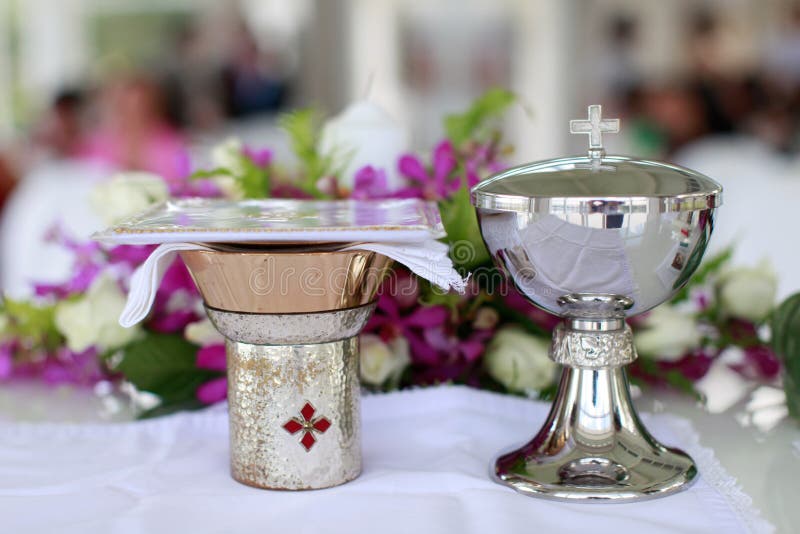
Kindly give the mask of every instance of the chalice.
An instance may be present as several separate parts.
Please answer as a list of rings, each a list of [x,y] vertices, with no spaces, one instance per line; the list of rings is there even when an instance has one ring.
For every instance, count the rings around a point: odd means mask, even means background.
[[[625,367],[638,357],[626,318],[643,313],[675,296],[700,263],[713,229],[715,209],[722,203],[720,184],[690,169],[658,162],[606,155],[601,135],[619,131],[619,119],[603,119],[600,105],[589,106],[589,119],[570,121],[570,132],[589,134],[589,155],[537,162],[506,170],[475,186],[471,193],[483,239],[494,260],[529,302],[564,319],[554,330],[549,356],[563,367],[556,397],[544,425],[528,444],[497,457],[493,470],[496,480],[524,494],[568,501],[631,501],[667,495],[688,487],[697,476],[697,466],[685,452],[659,444],[643,425],[632,404]]]

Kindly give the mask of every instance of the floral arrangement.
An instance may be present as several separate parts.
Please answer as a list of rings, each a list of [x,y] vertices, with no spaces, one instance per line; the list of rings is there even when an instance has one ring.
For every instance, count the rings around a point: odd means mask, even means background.
[[[446,137],[427,156],[396,154],[395,169],[369,164],[347,171],[348,154],[334,148],[321,149],[322,120],[314,110],[297,110],[280,120],[300,165],[290,169],[275,161],[270,150],[256,150],[231,139],[211,151],[212,169],[191,169],[188,160],[183,179],[170,181],[144,173],[122,173],[96,189],[92,203],[110,224],[170,197],[197,196],[239,198],[422,198],[438,201],[455,265],[464,274],[474,272],[465,295],[443,294],[399,266],[390,289],[380,293],[376,311],[361,336],[361,379],[366,388],[384,390],[447,382],[545,398],[554,393],[558,367],[547,357],[550,334],[558,319],[530,305],[494,268],[479,235],[468,188],[502,168],[511,148],[504,143],[498,123],[514,100],[513,94],[500,89],[487,92],[463,113],[444,117]],[[141,325],[127,330],[117,324],[131,275],[154,248],[145,246],[104,247],[98,243],[79,241],[54,229],[47,237],[75,253],[74,276],[60,285],[37,285],[34,301],[0,300],[0,380],[35,377],[49,383],[95,384],[100,381],[126,381],[155,400],[142,415],[149,416],[216,403],[226,397],[224,344],[204,313],[201,299],[184,265],[177,259],[165,274],[150,317]],[[707,260],[675,299],[632,322],[639,356],[631,375],[640,384],[666,384],[691,392],[712,367],[721,366],[754,383],[777,383],[783,367],[790,413],[800,415],[799,295],[775,307],[776,277],[767,265],[732,268],[730,250]],[[392,185],[387,173],[399,174],[400,183]]]

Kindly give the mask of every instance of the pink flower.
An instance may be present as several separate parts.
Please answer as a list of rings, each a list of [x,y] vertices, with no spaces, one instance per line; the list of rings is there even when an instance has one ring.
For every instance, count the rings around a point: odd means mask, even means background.
[[[14,366],[13,355],[13,345],[10,343],[2,343],[0,346],[0,380],[6,380],[12,376]]]
[[[403,155],[398,162],[398,171],[412,183],[410,187],[400,190],[397,196],[411,196],[434,200],[446,199],[461,187],[461,178],[453,175],[457,167],[457,160],[453,147],[448,139],[439,143],[435,148],[432,166],[430,172],[416,156],[409,154]]]
[[[158,332],[167,333],[182,331],[187,324],[199,320],[199,316],[196,311],[200,300],[199,294],[188,270],[178,257],[166,271],[156,295],[151,318],[148,324],[149,327]]]
[[[385,342],[401,336],[408,341],[412,363],[414,364],[415,382],[426,383],[464,378],[467,371],[475,368],[474,364],[483,355],[487,341],[491,338],[494,328],[475,328],[471,322],[459,316],[464,301],[452,308],[442,305],[422,305],[418,303],[419,289],[415,279],[402,271],[396,271],[394,276],[384,286],[385,291],[379,298],[376,311],[364,331],[377,333]]]
[[[20,377],[40,377],[48,385],[69,384],[81,386],[91,386],[103,379],[107,378],[96,351],[93,347],[81,353],[75,353],[63,347],[50,354],[42,354],[40,358],[16,365],[13,374]]]
[[[127,266],[131,271],[143,263],[156,248],[156,245],[120,245],[112,248],[107,251],[109,264],[121,264]]]
[[[258,167],[264,169],[271,165],[273,158],[273,154],[271,150],[267,149],[253,149],[247,146],[245,146],[242,153],[248,158]]]
[[[212,404],[226,400],[227,394],[227,380],[224,376],[219,378],[213,379],[199,386],[196,392],[197,399],[204,404]]]
[[[295,185],[284,183],[276,183],[272,185],[271,192],[271,198],[310,199],[314,197]]]
[[[747,378],[754,380],[768,381],[774,379],[780,374],[781,368],[781,364],[779,359],[768,345],[755,345],[744,348],[744,361],[739,364],[730,366],[735,370]]]
[[[561,322],[560,318],[545,311],[535,306],[525,299],[514,286],[505,281],[501,289],[501,293],[505,292],[504,303],[510,308],[525,315],[538,325],[548,331],[554,329],[557,324]]]
[[[212,198],[222,197],[222,193],[219,187],[210,179],[191,179],[193,171],[190,154],[184,150],[176,158],[176,172],[174,177],[166,181],[171,196],[177,198],[193,197]]]
[[[703,350],[699,349],[686,355],[681,359],[675,362],[663,361],[658,362],[659,367],[665,372],[676,371],[693,382],[701,379],[709,370],[713,361],[713,357]]]
[[[391,196],[388,189],[386,173],[383,169],[378,169],[371,166],[365,166],[357,171],[354,178],[353,190],[349,197],[361,200],[387,198]]]
[[[467,362],[472,362],[478,359],[483,353],[486,341],[492,336],[492,330],[473,330],[463,339],[441,327],[426,329],[424,333],[424,338],[429,345],[438,351],[440,355],[443,355],[445,360],[450,362],[457,361],[463,358]]]
[[[423,364],[435,365],[439,360],[437,351],[426,343],[422,333],[427,329],[441,325],[446,321],[450,313],[445,306],[419,306],[410,310],[405,310],[400,308],[397,301],[390,295],[384,293],[379,298],[376,311],[366,326],[365,331],[378,333],[385,342],[400,336],[405,337],[409,343],[412,361]]]
[[[58,244],[70,251],[74,254],[73,265],[74,273],[72,277],[65,282],[56,284],[44,283],[34,283],[34,291],[37,296],[53,297],[57,299],[62,299],[73,294],[85,292],[103,269],[105,260],[100,244],[93,241],[83,242],[76,240],[65,233],[58,224],[54,224],[45,235],[45,241]]]
[[[226,368],[225,351],[225,346],[221,344],[217,344],[204,347],[198,350],[196,360],[196,366],[201,369],[224,372]],[[226,377],[222,376],[211,380],[199,386],[196,392],[197,399],[206,404],[211,404],[225,400],[227,393],[227,382]]]
[[[680,359],[676,361],[670,361],[662,360],[657,362],[657,368],[655,371],[644,368],[638,361],[631,366],[631,374],[653,384],[666,385],[667,381],[666,378],[668,373],[672,372],[676,372],[690,381],[695,382],[701,379],[709,370],[713,361],[714,356],[702,349],[698,349],[685,355]]]
[[[226,371],[226,353],[224,344],[213,344],[199,349],[196,358],[196,366],[201,369],[217,371]]]

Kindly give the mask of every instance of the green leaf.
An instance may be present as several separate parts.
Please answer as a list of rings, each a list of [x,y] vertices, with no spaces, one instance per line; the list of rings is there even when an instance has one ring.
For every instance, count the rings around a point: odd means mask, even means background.
[[[524,313],[517,310],[506,305],[503,299],[499,298],[492,301],[490,305],[494,307],[500,317],[502,322],[510,322],[518,325],[531,334],[539,336],[547,339],[551,339],[552,333],[533,321],[531,318]]]
[[[301,187],[306,192],[318,198],[324,197],[316,187],[319,178],[334,174],[333,165],[333,155],[325,156],[318,151],[319,138],[321,134],[321,121],[319,113],[314,108],[305,108],[286,113],[279,118],[279,125],[288,134],[292,149],[302,166],[305,174]]]
[[[465,271],[471,270],[475,267],[489,262],[490,256],[481,237],[474,208],[471,204],[469,190],[466,184],[462,184],[461,188],[451,197],[440,202],[440,210],[443,224],[447,233],[447,240],[451,247],[450,255],[455,266]]]
[[[203,179],[212,178],[220,176],[233,176],[232,170],[222,167],[212,169],[208,170],[196,170],[190,175],[190,179]]]
[[[514,94],[504,89],[494,88],[489,90],[476,100],[465,113],[447,115],[444,120],[444,128],[447,136],[455,145],[459,145],[484,133],[488,122],[501,116],[516,99]]]
[[[242,191],[245,198],[251,199],[268,198],[271,192],[270,183],[270,178],[268,170],[258,166],[248,157],[242,154],[240,165],[243,170],[242,174],[236,177],[239,186]]]
[[[774,312],[771,319],[772,347],[776,354],[781,358],[784,369],[783,384],[787,399],[787,405],[791,416],[800,420],[800,293],[796,293],[782,302]]]
[[[223,375],[223,373],[196,368],[195,361],[198,347],[175,334],[150,334],[130,344],[123,349],[123,358],[114,370],[120,372],[139,389],[153,393],[160,397],[164,406],[181,405],[196,399],[196,390],[200,385],[209,380]]]
[[[55,324],[55,304],[41,304],[25,301],[3,298],[1,308],[8,320],[5,331],[9,336],[24,338],[35,345],[40,346],[46,350],[51,350],[56,348],[64,341]]]

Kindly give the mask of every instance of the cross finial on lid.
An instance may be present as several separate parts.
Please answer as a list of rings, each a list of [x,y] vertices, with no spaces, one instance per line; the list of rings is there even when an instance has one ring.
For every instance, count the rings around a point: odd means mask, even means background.
[[[619,132],[620,124],[620,119],[602,119],[602,105],[590,105],[588,108],[588,120],[570,120],[570,133],[574,134],[581,133],[589,135],[589,158],[596,159],[602,158],[605,154],[603,146],[602,139],[602,133],[615,133]]]

